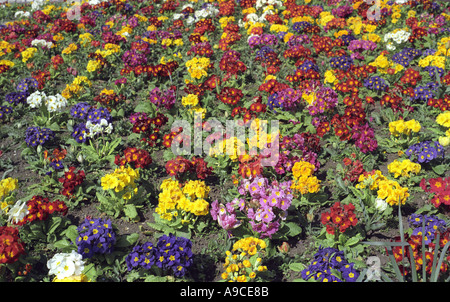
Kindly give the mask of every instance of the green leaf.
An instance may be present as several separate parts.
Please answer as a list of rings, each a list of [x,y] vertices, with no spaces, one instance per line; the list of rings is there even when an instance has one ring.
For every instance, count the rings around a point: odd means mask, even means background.
[[[119,237],[115,245],[115,247],[127,247],[133,245],[139,238],[139,234],[135,233],[131,234],[125,235],[123,235]]]
[[[350,238],[346,241],[345,245],[348,246],[352,246],[360,242],[360,236],[354,236]]]
[[[148,102],[141,102],[135,107],[134,112],[139,112],[152,113],[153,111],[153,109],[150,103]]]
[[[62,220],[62,218],[57,216],[53,216],[50,221],[50,222],[48,230],[48,234],[50,234],[54,233],[61,224]]]
[[[68,252],[72,250],[76,250],[76,245],[72,244],[69,240],[65,239],[64,239],[57,241],[52,245],[56,248],[64,252]]]
[[[96,271],[95,265],[94,263],[90,263],[86,265],[85,265],[83,273],[85,274],[89,281],[90,280],[91,282],[95,282],[98,276],[97,269]]]
[[[126,216],[131,219],[134,220],[138,215],[137,209],[136,209],[135,205],[131,204],[126,204],[123,210]]]
[[[435,166],[432,166],[433,171],[437,174],[441,176],[444,175],[447,170],[447,165],[439,165]]]
[[[76,244],[76,241],[79,235],[78,231],[77,230],[77,226],[73,225],[71,225],[65,230],[64,235],[71,240],[73,244]]]
[[[296,272],[299,272],[306,268],[306,266],[304,264],[300,263],[292,263],[290,264],[289,265],[289,269]]]
[[[293,237],[299,235],[302,231],[302,229],[297,223],[291,222],[287,223],[286,224],[286,225],[289,229],[288,236],[292,236]]]

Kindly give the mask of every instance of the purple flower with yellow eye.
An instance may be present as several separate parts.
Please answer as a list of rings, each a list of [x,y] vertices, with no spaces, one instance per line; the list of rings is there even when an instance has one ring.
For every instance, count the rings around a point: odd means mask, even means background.
[[[178,237],[172,234],[168,235],[163,235],[158,238],[158,242],[154,245],[150,242],[134,247],[131,253],[127,255],[126,260],[128,270],[143,268],[143,269],[150,270],[156,266],[161,270],[164,275],[172,275],[176,277],[183,277],[186,273],[188,268],[193,264],[192,242],[188,239],[183,237]]]
[[[261,221],[264,223],[271,223],[274,218],[275,218],[275,214],[273,212],[271,207],[264,207],[266,208],[262,208],[260,213],[259,213]]]
[[[248,190],[251,196],[257,196],[261,195],[261,193],[262,187],[257,184],[258,183],[252,182],[249,186]]]
[[[411,161],[416,161],[419,163],[428,163],[436,159],[444,158],[444,148],[439,142],[435,141],[426,141],[420,142],[412,145],[405,151],[405,155],[407,155]]]
[[[23,91],[21,92],[14,92],[10,93],[5,96],[5,101],[11,104],[16,105],[20,104],[21,103],[25,103],[27,98],[30,94],[28,91]]]
[[[92,107],[92,106],[85,102],[80,102],[72,106],[72,107],[70,111],[71,116],[74,118],[85,120],[89,111]]]
[[[7,106],[0,106],[0,121],[5,118],[6,118],[7,115],[12,113],[12,108]]]
[[[86,142],[87,138],[86,134],[90,133],[89,132],[89,130],[87,128],[85,123],[81,123],[77,125],[76,125],[71,135],[78,143],[82,143]]]
[[[99,218],[100,219],[87,219],[76,229],[79,233],[77,241],[78,252],[85,258],[90,258],[96,254],[108,254],[112,252],[116,241],[116,236],[114,231],[110,220],[103,219]]]
[[[277,195],[273,193],[267,198],[269,206],[274,207],[278,207],[280,205],[280,201],[281,197],[277,196]]]
[[[135,268],[139,267],[142,263],[143,257],[141,259],[141,246],[135,246],[132,251],[132,252],[127,255],[126,260],[127,267],[129,271],[130,271]]]
[[[22,92],[26,92],[30,93],[37,89],[38,87],[38,81],[35,79],[31,77],[29,78],[25,78],[23,79],[17,84],[16,89],[17,91]]]
[[[318,251],[315,255],[310,265],[301,272],[302,279],[307,280],[312,279],[316,281],[323,282],[337,281],[338,282],[355,282],[359,276],[359,272],[354,268],[354,264],[347,261],[343,252],[331,247],[325,248],[320,247]]]
[[[47,128],[35,127],[28,127],[26,131],[26,134],[25,141],[27,145],[35,147],[35,146],[42,145],[50,141],[55,137],[54,133],[51,129]]]

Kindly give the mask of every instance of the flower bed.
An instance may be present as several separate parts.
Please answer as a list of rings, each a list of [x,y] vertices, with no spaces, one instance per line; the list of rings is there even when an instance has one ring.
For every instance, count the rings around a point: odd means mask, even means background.
[[[222,282],[277,281],[281,282],[446,281],[449,277],[448,265],[450,186],[448,151],[450,140],[449,5],[448,1],[411,0],[369,1],[265,0],[177,1],[94,0],[71,3],[61,2],[3,3],[0,19],[12,20],[0,26],[0,277],[2,281],[45,282],[132,282],[171,281]]]

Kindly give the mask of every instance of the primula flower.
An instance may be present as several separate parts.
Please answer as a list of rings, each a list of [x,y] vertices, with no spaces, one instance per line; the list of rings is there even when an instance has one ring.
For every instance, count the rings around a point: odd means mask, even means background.
[[[20,214],[21,220],[16,219],[12,222],[17,225],[24,225],[28,223],[31,223],[36,220],[41,221],[47,220],[49,216],[55,213],[59,213],[64,216],[67,214],[68,209],[66,205],[63,201],[57,200],[50,202],[48,199],[38,195],[36,195],[26,202],[27,210],[24,209],[22,204],[19,204],[20,211],[16,211],[15,214],[18,214],[14,217],[19,219],[19,212]]]
[[[17,91],[22,92],[27,91],[32,92],[37,89],[38,89],[38,81],[35,79],[31,77],[30,77],[22,79],[17,85],[16,88]]]
[[[202,158],[194,157],[190,160],[185,158],[181,156],[177,156],[175,159],[167,161],[165,166],[167,174],[174,177],[179,180],[187,177],[188,179],[192,174],[192,177],[196,177],[199,179],[204,179],[211,175],[213,171],[212,167],[208,167],[206,161]]]
[[[315,255],[310,265],[301,272],[302,279],[307,280],[311,279],[321,282],[355,282],[359,276],[359,272],[354,267],[354,263],[350,263],[345,259],[344,252],[331,247],[325,248],[320,247],[318,251]]]
[[[25,140],[26,144],[34,147],[39,145],[43,145],[53,139],[55,135],[53,131],[48,128],[34,127],[28,127],[26,131],[26,135]]]
[[[117,165],[124,166],[127,164],[133,164],[135,168],[145,168],[152,163],[152,159],[150,156],[149,152],[143,149],[139,149],[130,147],[128,147],[123,151],[124,155],[123,159],[119,154],[116,155],[115,160],[115,164]]]
[[[85,173],[83,170],[79,170],[75,172],[76,168],[77,167],[69,167],[64,173],[64,177],[61,177],[57,180],[64,186],[61,190],[61,194],[68,197],[72,197],[74,193],[77,186],[81,185],[85,178]]]
[[[435,216],[422,215],[418,214],[413,214],[408,217],[408,221],[410,226],[414,228],[410,236],[424,236],[425,244],[430,244],[434,240],[435,236],[438,232],[443,232],[447,226],[445,220],[439,218]],[[423,226],[425,227],[423,230]]]
[[[439,114],[436,118],[436,122],[440,125],[447,128],[450,128],[450,111],[446,111],[444,112]]]
[[[159,108],[171,109],[174,105],[176,100],[175,95],[175,89],[176,88],[172,87],[166,90],[162,91],[157,87],[156,87],[150,91],[149,100]]]
[[[121,195],[123,199],[131,199],[132,196],[137,193],[138,189],[135,181],[140,177],[138,168],[135,170],[129,167],[121,166],[112,173],[107,174],[101,178],[101,183],[103,190],[113,190]]]
[[[9,177],[8,177],[1,180],[0,181],[0,201],[1,201],[9,195],[10,193],[18,188],[18,179]]]
[[[182,98],[182,105],[186,107],[189,106],[194,107],[199,104],[199,99],[197,95],[191,94],[188,95],[183,97]]]
[[[423,141],[425,142],[420,142],[412,145],[405,151],[405,155],[409,157],[409,159],[419,163],[420,164],[424,163],[428,163],[436,159],[444,158],[444,149],[442,145],[437,141]]]
[[[30,212],[28,209],[28,204],[24,201],[18,200],[11,208],[8,212],[8,222],[12,223],[17,224],[25,218]]]
[[[349,228],[357,225],[358,221],[354,212],[355,208],[353,204],[349,203],[350,204],[343,205],[339,202],[335,202],[333,206],[330,209],[330,211],[322,213],[321,221],[323,225],[325,225],[328,233],[334,235],[338,231],[341,233],[343,233]]]
[[[85,263],[82,258],[82,255],[74,251],[69,252],[71,253],[58,253],[53,256],[47,263],[47,267],[49,270],[48,275],[56,275],[56,279],[61,279],[59,280],[70,277],[79,276],[83,273]]]
[[[164,220],[171,221],[178,219],[182,220],[185,223],[192,223],[190,216],[192,215],[197,216],[206,216],[209,212],[209,204],[206,200],[208,197],[210,191],[210,187],[206,185],[204,181],[198,180],[188,180],[185,184],[180,186],[179,181],[168,178],[163,181],[160,187],[161,191],[158,198],[158,205],[154,211]]]
[[[395,121],[389,123],[389,130],[391,134],[392,135],[397,137],[401,135],[411,135],[412,132],[416,133],[420,131],[421,127],[420,123],[413,119],[413,120],[406,121],[402,119]]]
[[[388,169],[390,173],[394,173],[394,177],[397,178],[400,176],[405,177],[410,177],[412,173],[416,174],[416,175],[420,172],[421,168],[421,165],[410,161],[409,159],[405,159],[407,160],[400,161],[396,160],[391,163],[388,165]]]
[[[223,265],[224,271],[221,276],[223,280],[231,282],[251,282],[256,280],[257,276],[267,271],[267,266],[263,265],[263,257],[265,249],[268,246],[264,240],[253,237],[246,237],[235,242],[231,251],[226,251],[226,256],[227,256]]]
[[[19,229],[17,228],[6,226],[0,226],[0,264],[9,263],[13,263],[17,261],[21,255],[25,254],[25,246],[21,240],[19,236]]]
[[[235,199],[231,204],[225,204],[228,213],[234,213],[233,207],[240,210],[246,217],[253,230],[261,234],[261,238],[272,237],[278,230],[282,221],[286,219],[287,214],[287,210],[290,206],[293,198],[290,181],[279,183],[276,180],[270,183],[267,178],[261,176],[257,176],[252,179],[243,179],[239,186],[238,191],[241,196],[239,199]]]
[[[111,224],[111,221],[99,218],[99,219],[86,219],[77,229],[79,235],[77,241],[78,253],[82,255],[84,259],[85,258],[90,258],[96,254],[108,254],[112,252],[116,241],[116,235]]]
[[[313,174],[315,170],[315,166],[309,162],[303,161],[297,161],[292,168],[293,174],[293,179],[291,187],[293,190],[302,194],[312,193],[316,193],[321,189],[320,183],[321,181],[315,176]]]
[[[235,205],[239,205],[240,201],[236,199],[229,203],[225,205],[221,204],[216,200],[211,204],[211,208],[210,212],[213,220],[217,221],[220,226],[224,229],[228,231],[234,229],[238,227],[242,224],[242,221],[238,220],[236,214]]]
[[[157,243],[147,242],[141,245],[136,245],[131,252],[127,255],[126,260],[127,267],[129,271],[141,268],[149,270],[156,266],[161,269],[164,275],[172,275],[179,278],[184,277],[188,269],[193,263],[192,243],[189,239],[182,237],[177,237],[171,233],[168,235],[163,235],[159,237]]]
[[[433,178],[426,180],[425,178],[421,180],[420,186],[424,191],[428,193],[432,193],[432,198],[430,201],[437,209],[443,204],[447,206],[450,205],[450,177],[444,178],[439,177],[437,178]]]

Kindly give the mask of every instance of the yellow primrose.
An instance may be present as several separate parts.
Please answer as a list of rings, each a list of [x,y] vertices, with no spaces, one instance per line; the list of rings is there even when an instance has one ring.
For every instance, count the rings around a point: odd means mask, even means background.
[[[436,122],[440,125],[447,128],[450,128],[450,111],[446,111],[444,112],[439,114],[436,118]]]
[[[37,48],[33,47],[31,47],[21,52],[22,58],[22,62],[27,62],[30,58],[34,57],[35,53],[37,52]]]

